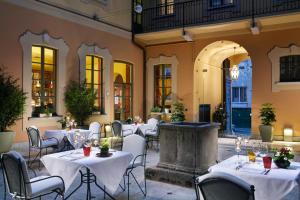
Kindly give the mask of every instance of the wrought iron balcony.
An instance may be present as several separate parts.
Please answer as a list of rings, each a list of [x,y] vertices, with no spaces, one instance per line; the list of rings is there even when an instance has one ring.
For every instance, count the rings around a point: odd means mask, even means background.
[[[135,13],[133,20],[134,29],[135,33],[141,33],[152,32],[183,27],[227,22],[255,17],[255,18],[260,17],[285,14],[300,11],[300,0],[227,0],[225,4],[212,4],[213,0],[194,0],[153,7],[145,8],[141,14]]]

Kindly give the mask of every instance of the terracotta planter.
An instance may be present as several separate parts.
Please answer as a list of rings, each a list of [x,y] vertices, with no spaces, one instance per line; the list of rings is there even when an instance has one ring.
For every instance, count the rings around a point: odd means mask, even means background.
[[[264,142],[271,142],[273,138],[273,132],[274,128],[270,125],[260,125],[259,127],[260,135],[263,143]]]
[[[10,151],[12,145],[15,137],[15,132],[11,131],[8,131],[4,132],[0,132],[0,154],[5,153],[9,151]]]

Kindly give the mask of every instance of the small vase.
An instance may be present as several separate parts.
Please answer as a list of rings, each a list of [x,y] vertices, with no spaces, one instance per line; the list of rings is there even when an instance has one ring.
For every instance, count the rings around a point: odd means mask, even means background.
[[[275,160],[274,162],[278,168],[282,168],[285,169],[289,167],[290,166],[290,162],[287,160]]]

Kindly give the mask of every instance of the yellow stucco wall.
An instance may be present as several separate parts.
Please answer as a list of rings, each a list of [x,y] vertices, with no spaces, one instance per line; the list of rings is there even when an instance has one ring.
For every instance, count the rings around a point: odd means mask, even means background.
[[[39,34],[46,32],[52,37],[57,38],[62,38],[70,48],[67,57],[67,69],[66,80],[79,80],[79,59],[77,51],[81,44],[95,44],[101,48],[107,48],[112,56],[112,60],[117,60],[127,62],[133,64],[133,82],[136,83],[133,90],[133,115],[143,116],[142,99],[143,94],[142,86],[143,54],[141,50],[132,43],[130,38],[126,39],[118,36],[74,23],[48,15],[1,1],[0,4],[0,25],[2,28],[0,32],[0,65],[7,66],[7,72],[18,78],[22,88],[22,47],[19,41],[19,37],[28,30],[34,33]],[[15,142],[25,141],[28,139],[21,119],[11,129],[17,132]],[[106,117],[113,116],[112,112],[110,115],[94,115],[91,121],[110,122],[114,119]],[[113,91],[113,61],[111,65],[110,83],[111,91]],[[45,126],[40,128],[42,133],[46,129],[56,129],[59,127],[53,126],[49,127]],[[113,112],[113,102],[110,102],[110,111]],[[112,93],[107,95],[114,96]]]
[[[267,32],[256,35],[247,34],[197,40],[189,43],[183,43],[148,46],[147,49],[147,58],[154,58],[160,55],[171,56],[175,55],[177,58],[179,63],[178,68],[178,95],[183,101],[188,110],[186,113],[187,117],[187,120],[193,120],[193,95],[194,80],[193,82],[194,64],[195,60],[200,52],[208,45],[214,42],[224,40],[232,41],[244,47],[248,52],[253,64],[253,85],[252,118],[252,131],[256,134],[258,134],[258,126],[260,125],[260,121],[258,117],[259,113],[259,109],[262,103],[269,102],[273,103],[276,109],[277,121],[274,125],[275,129],[275,135],[283,135],[283,128],[286,126],[292,126],[294,130],[295,136],[300,136],[300,107],[298,104],[300,97],[300,90],[292,90],[276,92],[272,92],[271,87],[272,84],[271,79],[271,63],[268,56],[268,52],[275,46],[283,47],[287,47],[291,44],[296,44],[300,45],[300,29],[289,29],[291,30],[286,30]]]

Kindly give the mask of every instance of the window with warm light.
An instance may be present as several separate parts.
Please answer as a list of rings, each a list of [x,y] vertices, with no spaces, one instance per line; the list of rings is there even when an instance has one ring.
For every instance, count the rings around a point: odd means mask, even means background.
[[[174,0],[159,0],[158,3],[159,11],[159,15],[170,15],[174,13]]]
[[[172,74],[171,65],[167,64],[160,64],[162,65],[158,65],[154,66],[154,102],[155,106],[158,106],[162,108],[162,109],[166,108],[170,108],[172,104]]]
[[[86,70],[85,68],[86,74],[86,84],[88,88],[92,88],[92,89],[96,94],[96,99],[94,105],[95,112],[99,112],[103,115],[105,111],[104,108],[104,100],[103,81],[103,59],[100,57],[92,55],[87,55],[86,58]]]
[[[55,113],[56,93],[56,50],[48,47],[40,46],[32,46],[32,106],[33,108],[32,117],[38,117],[40,113],[45,113],[45,108],[51,113]]]
[[[133,93],[132,86],[133,86],[132,81],[132,71],[133,65],[129,63],[120,61],[116,61],[115,63],[114,61],[114,116],[115,120],[120,120],[124,121],[128,119],[130,117],[132,117],[132,97]]]

